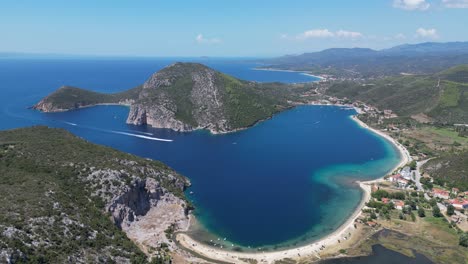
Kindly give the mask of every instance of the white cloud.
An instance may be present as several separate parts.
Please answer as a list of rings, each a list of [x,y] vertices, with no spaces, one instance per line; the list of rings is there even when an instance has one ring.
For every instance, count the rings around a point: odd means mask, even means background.
[[[221,42],[221,39],[217,38],[205,38],[202,34],[198,34],[195,40],[200,44],[216,44]]]
[[[331,31],[327,29],[313,29],[304,32],[296,36],[296,39],[305,40],[303,39],[318,38],[347,38],[354,39],[363,37],[363,34],[359,32],[341,30],[334,32]],[[282,38],[286,38],[288,36],[283,34]]]
[[[416,31],[416,37],[422,38],[426,38],[437,39],[439,37],[436,29],[431,28],[433,29],[418,28]]]
[[[348,31],[342,30],[340,30],[335,33],[335,34],[337,37],[346,38],[354,38],[352,39],[363,37],[363,34],[359,32]]]
[[[425,1],[427,0],[394,0],[393,2],[393,6],[396,8],[398,8],[406,10],[427,10],[430,6],[430,4]]]
[[[308,30],[297,36],[298,39],[318,38],[326,38],[333,37],[334,35],[334,33],[329,31],[328,29],[314,29],[312,30]]]
[[[468,0],[442,0],[443,5],[448,8],[468,8]]]

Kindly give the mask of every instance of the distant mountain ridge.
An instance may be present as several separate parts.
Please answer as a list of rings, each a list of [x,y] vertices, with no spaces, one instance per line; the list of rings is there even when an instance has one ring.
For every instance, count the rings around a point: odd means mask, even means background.
[[[379,52],[388,53],[402,52],[415,53],[424,53],[428,52],[443,53],[464,53],[468,52],[468,42],[451,42],[447,43],[429,42],[414,44],[405,44],[396,46],[388,49],[384,49]],[[412,54],[407,54],[410,55]]]
[[[468,42],[451,42],[445,43],[427,42],[418,44],[406,44],[393,47],[388,49],[378,50],[363,48],[335,48],[323,50],[318,52],[306,53],[299,55],[291,55],[265,60],[263,62],[267,68],[272,68],[293,70],[308,71],[317,74],[330,74],[338,76],[357,77],[373,77],[394,75],[402,73],[425,74],[430,74],[435,73],[456,65],[468,63]]]
[[[158,128],[166,128],[178,131],[189,131],[197,129],[206,129],[214,133],[221,133],[233,131],[250,126],[261,120],[269,118],[275,113],[292,106],[291,102],[299,99],[298,93],[311,89],[309,84],[302,84],[260,83],[240,80],[217,71],[198,63],[175,63],[154,74],[142,85],[122,93],[110,94],[104,94],[73,87],[62,87],[36,104],[33,108],[46,112],[54,112],[65,111],[100,104],[124,104],[130,106],[130,112],[126,123],[138,125],[148,125]]]

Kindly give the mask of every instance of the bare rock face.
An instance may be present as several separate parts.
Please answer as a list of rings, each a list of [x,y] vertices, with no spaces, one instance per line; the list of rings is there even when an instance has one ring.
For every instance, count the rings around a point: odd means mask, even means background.
[[[146,109],[143,107],[138,106],[140,105],[132,105],[130,108],[129,114],[127,119],[127,123],[129,124],[138,125],[147,124],[147,118]]]
[[[152,206],[156,206],[161,197],[166,191],[161,187],[160,187],[158,182],[151,178],[147,178],[146,180],[137,181],[134,185],[126,188],[120,196],[115,197],[108,206],[107,211],[111,213],[115,224],[120,227],[124,224],[128,226],[132,222],[139,216],[144,216],[149,211]]]
[[[127,120],[127,123],[138,125],[145,124],[158,128],[166,128],[178,131],[190,131],[196,129],[203,128],[208,129],[214,132],[221,132],[231,130],[224,113],[223,96],[224,96],[222,84],[219,79],[219,73],[211,69],[200,64],[190,63],[176,63],[156,73],[145,82],[137,102],[131,106],[130,113]]]
[[[143,217],[153,208],[158,206],[161,201],[167,202],[167,197],[171,197],[170,203],[180,205],[181,210],[185,215],[186,205],[184,200],[174,195],[169,191],[161,186],[160,179],[164,178],[165,181],[181,192],[191,183],[173,175],[136,164],[128,164],[129,167],[136,171],[141,175],[145,175],[145,177],[141,177],[134,175],[128,171],[107,169],[105,170],[94,170],[86,177],[85,181],[91,185],[93,190],[92,196],[98,196],[104,200],[106,211],[111,214],[113,222],[119,227],[124,229],[132,225],[134,222]]]
[[[53,112],[58,112],[67,111],[67,110],[59,108],[52,103],[48,101],[48,98],[45,98],[32,107],[32,109],[34,109],[38,110],[42,112],[48,113]],[[78,108],[79,106],[75,107]]]

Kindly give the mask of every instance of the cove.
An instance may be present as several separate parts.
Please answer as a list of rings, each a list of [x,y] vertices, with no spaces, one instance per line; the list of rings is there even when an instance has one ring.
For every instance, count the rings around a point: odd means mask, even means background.
[[[190,232],[195,239],[208,243],[212,240],[222,242],[227,249],[270,248],[296,246],[322,237],[332,232],[346,220],[360,202],[362,193],[353,181],[381,178],[399,162],[399,153],[389,142],[368,130],[361,127],[350,118],[356,111],[335,106],[301,106],[281,113],[268,120],[246,130],[224,135],[212,135],[205,131],[181,133],[168,130],[133,126],[125,124],[128,108],[113,106],[101,106],[63,113],[42,114],[26,108],[61,85],[68,84],[105,92],[113,92],[126,89],[142,82],[155,70],[166,65],[169,61],[76,61],[18,61],[6,63],[0,60],[1,104],[0,128],[5,129],[40,124],[63,128],[94,143],[105,145],[140,156],[162,161],[190,179],[193,185],[187,192],[187,196],[195,205],[196,222]],[[252,65],[215,61],[210,66],[245,79],[264,81],[272,81],[276,75],[278,80],[288,82],[300,81],[308,77],[300,74],[260,71],[250,71]],[[136,135],[172,140],[172,142],[150,140]]]
[[[335,106],[301,106],[279,114],[270,119],[246,130],[224,135],[212,135],[205,131],[180,133],[168,130],[126,125],[125,120],[129,108],[114,106],[99,106],[70,112],[50,114],[41,114],[50,121],[94,142],[110,146],[137,155],[162,161],[190,179],[193,185],[185,195],[194,202],[196,220],[190,233],[197,240],[207,243],[223,244],[225,248],[248,250],[261,247],[269,249],[298,246],[320,238],[334,231],[351,215],[360,201],[362,193],[354,181],[379,178],[389,172],[399,161],[399,153],[390,143],[368,130],[361,127],[350,118],[356,111]],[[172,142],[153,141],[138,137],[140,135],[172,140]],[[119,134],[114,131],[122,131],[128,134]]]

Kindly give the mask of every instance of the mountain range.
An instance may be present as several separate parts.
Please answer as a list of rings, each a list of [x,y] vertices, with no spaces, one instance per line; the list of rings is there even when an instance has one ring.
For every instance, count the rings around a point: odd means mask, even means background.
[[[334,48],[316,52],[285,56],[271,59],[263,60],[264,66],[261,68],[270,68],[290,70],[307,71],[317,74],[329,74],[341,77],[377,77],[393,75],[402,73],[421,74],[428,74],[435,73],[456,65],[468,63],[468,42],[451,42],[445,43],[428,42],[417,44],[406,44],[393,47],[388,49],[376,50],[365,48]]]

